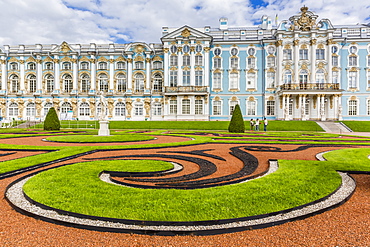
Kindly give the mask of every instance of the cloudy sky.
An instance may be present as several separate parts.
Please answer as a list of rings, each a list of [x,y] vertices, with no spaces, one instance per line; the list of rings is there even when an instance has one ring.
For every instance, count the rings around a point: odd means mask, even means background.
[[[319,19],[329,18],[334,25],[365,23],[370,23],[370,5],[369,0],[275,0],[151,0],[0,0],[0,45],[37,44],[59,44],[63,41],[70,43],[127,43],[135,41],[139,41],[159,43],[163,26],[174,27],[180,27],[184,25],[189,25],[195,27],[203,27],[208,25],[212,27],[218,27],[218,21],[220,17],[228,17],[229,25],[240,26],[250,26],[258,24],[262,15],[266,14],[274,18],[278,13],[278,20],[282,21],[299,12],[300,7],[305,5],[319,15]]]

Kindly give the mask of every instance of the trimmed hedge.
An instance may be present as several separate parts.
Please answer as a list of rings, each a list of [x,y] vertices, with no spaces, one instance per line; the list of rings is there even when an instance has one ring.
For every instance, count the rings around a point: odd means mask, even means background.
[[[241,107],[237,104],[234,109],[232,117],[228,128],[229,132],[234,133],[244,133],[245,131],[245,127],[243,117],[240,108]]]
[[[45,119],[44,124],[44,130],[60,130],[60,122],[54,107],[51,107],[48,112]]]

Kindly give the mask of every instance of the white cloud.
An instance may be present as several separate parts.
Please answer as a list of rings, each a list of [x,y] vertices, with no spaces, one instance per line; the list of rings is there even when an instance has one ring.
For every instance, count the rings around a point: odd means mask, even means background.
[[[228,17],[230,25],[243,26],[250,26],[263,15],[269,15],[273,17],[278,13],[280,21],[298,13],[300,8],[305,5],[319,15],[319,19],[326,18],[330,19],[334,25],[339,24],[347,24],[366,23],[370,22],[369,17],[370,4],[365,1],[351,1],[350,5],[347,0],[266,0],[267,6],[254,9],[249,1],[241,0],[160,0],[64,0],[0,0],[0,4],[2,12],[0,16],[0,44],[6,44],[15,45],[20,44],[55,43],[60,44],[63,40],[72,43],[101,43],[142,41],[147,42],[160,42],[161,26],[178,27],[188,25],[196,27],[203,27],[207,25],[218,28],[218,21],[220,17]]]

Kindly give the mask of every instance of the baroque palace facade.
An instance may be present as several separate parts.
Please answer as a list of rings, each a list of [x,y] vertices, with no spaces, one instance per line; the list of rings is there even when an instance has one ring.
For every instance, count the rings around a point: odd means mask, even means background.
[[[137,43],[121,44],[69,44],[64,42],[60,45],[24,45],[0,47],[0,108],[2,118],[27,119],[43,119],[50,108],[55,106],[61,119],[78,119],[83,120],[98,119],[102,109],[101,97],[106,98],[108,118],[112,120],[229,120],[235,105],[240,104],[245,119],[262,118],[285,120],[367,120],[370,115],[370,25],[351,25],[335,26],[327,19],[320,19],[306,7],[302,7],[300,13],[273,27],[271,17],[263,16],[258,27],[228,27],[228,18],[221,18],[219,27],[194,28],[187,26],[176,28],[163,27],[161,43],[155,44]]]

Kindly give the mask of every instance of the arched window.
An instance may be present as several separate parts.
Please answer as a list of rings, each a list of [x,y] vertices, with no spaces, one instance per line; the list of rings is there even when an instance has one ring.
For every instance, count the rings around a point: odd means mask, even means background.
[[[70,103],[68,102],[64,102],[61,107],[61,112],[62,114],[66,114],[70,111],[72,111],[72,108]]]
[[[120,73],[121,74],[117,74],[116,78],[117,82],[117,91],[120,92],[125,92],[127,89],[126,76],[124,74]]]
[[[52,106],[53,108],[53,104],[49,102],[47,104],[46,102],[43,109],[44,111],[44,115],[45,117]]]
[[[284,73],[284,84],[291,84],[292,80],[292,72],[290,70],[286,70]]]
[[[79,115],[82,116],[90,116],[90,108],[88,103],[86,102],[84,102],[80,104],[79,111]]]
[[[325,83],[325,74],[323,69],[318,69],[316,72],[316,83],[320,83],[321,84]]]
[[[163,67],[163,65],[161,61],[155,61],[153,64],[153,69],[162,69]]]
[[[67,92],[71,92],[73,88],[73,86],[72,77],[69,75],[64,75],[63,78],[64,91]]]
[[[90,78],[88,74],[82,74],[81,77],[81,92],[88,92],[90,88]]]
[[[65,70],[71,70],[71,63],[69,62],[64,62],[62,65],[62,69]]]
[[[31,102],[27,104],[26,109],[26,116],[29,117],[34,117],[35,115],[35,103]]]
[[[230,89],[238,89],[238,73],[230,73]]]
[[[100,62],[98,65],[98,69],[101,70],[106,70],[107,68],[107,63],[105,62]]]
[[[49,62],[48,62],[46,63],[45,64],[45,70],[53,70],[54,68],[53,63]]]
[[[50,74],[48,74],[45,76],[46,84],[46,92],[50,93],[53,92],[54,88],[54,76]]]
[[[249,100],[247,102],[247,115],[253,116],[251,115],[256,115],[256,101],[252,100],[253,101]]]
[[[162,76],[160,76],[162,75],[158,73],[154,75],[153,82],[153,91],[156,92],[162,92],[163,80]]]
[[[135,69],[144,69],[144,63],[140,61],[136,61],[138,62],[135,62]]]
[[[17,117],[18,115],[18,104],[14,102],[13,102],[8,106],[9,110],[9,116],[12,117]]]
[[[27,69],[30,70],[36,70],[36,64],[32,62],[31,62],[27,64]]]
[[[87,62],[81,62],[80,67],[81,70],[88,70],[89,68],[89,63]]]
[[[137,92],[144,92],[144,75],[141,73],[137,73],[135,76],[135,86],[134,91]]]
[[[18,92],[20,89],[19,81],[19,77],[16,75],[12,75],[10,76],[11,88],[11,92],[14,93]]]
[[[101,74],[98,76],[99,90],[103,92],[107,92],[108,90],[108,76],[105,74]]]
[[[115,106],[115,116],[125,116],[125,104],[122,102],[118,102]]]
[[[213,89],[221,89],[221,73],[217,72],[216,71],[213,75]]]
[[[162,104],[159,102],[155,102],[153,105],[152,112],[153,110],[153,114],[154,116],[158,116],[162,115]]]
[[[177,100],[170,100],[169,102],[170,114],[172,115],[177,114]]]
[[[36,92],[36,76],[34,75],[30,75],[28,78],[28,80],[29,92],[32,93]]]
[[[11,64],[10,62],[9,69],[12,70],[18,70],[19,68],[18,63],[14,62],[12,62]]]
[[[190,99],[183,99],[182,102],[182,114],[190,114]]]

